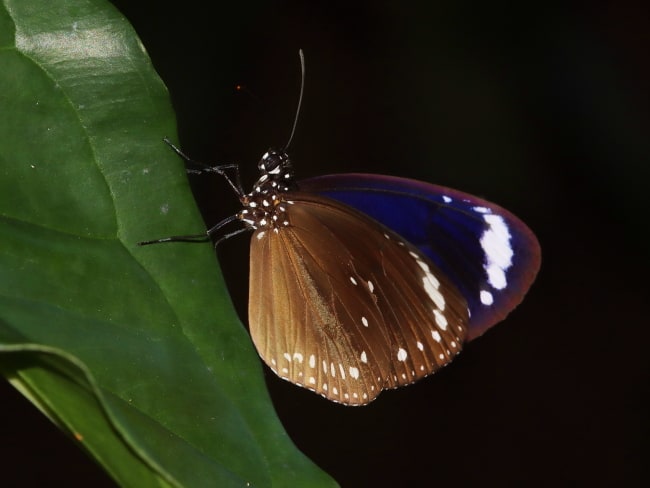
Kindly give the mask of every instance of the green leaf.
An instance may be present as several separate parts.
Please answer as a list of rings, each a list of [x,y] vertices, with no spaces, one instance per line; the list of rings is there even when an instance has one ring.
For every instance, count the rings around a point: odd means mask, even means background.
[[[210,245],[171,244],[138,248],[136,242],[163,236],[205,231],[192,198],[182,162],[162,142],[163,136],[174,136],[176,129],[168,94],[129,23],[110,4],[101,0],[1,0],[0,5],[0,369],[16,388],[97,460],[123,486],[331,486],[336,484],[298,451],[283,430],[266,393],[260,363],[246,331],[235,314]]]

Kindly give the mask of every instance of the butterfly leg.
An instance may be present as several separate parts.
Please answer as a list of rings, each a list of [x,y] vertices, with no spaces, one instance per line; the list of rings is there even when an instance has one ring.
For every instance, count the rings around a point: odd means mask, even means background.
[[[138,246],[143,246],[162,243],[171,242],[205,242],[210,240],[210,236],[206,233],[201,234],[171,236],[163,238],[153,240],[137,242]]]
[[[233,215],[224,219],[209,229],[204,233],[200,234],[171,236],[153,240],[137,242],[139,246],[143,246],[162,243],[173,242],[185,242],[198,243],[210,241],[213,234],[223,227],[231,222],[238,220],[237,215]],[[247,230],[246,228],[242,228],[221,237],[216,241],[215,246],[224,240]]]
[[[176,154],[188,163],[198,166],[201,169],[194,169],[190,168],[185,171],[191,174],[215,173],[225,178],[228,183],[240,199],[245,193],[241,184],[239,169],[238,164],[228,164],[216,166],[210,166],[192,159],[183,152],[166,137],[162,139]],[[228,170],[232,170],[234,173],[234,180],[230,178],[226,172]]]
[[[250,231],[250,229],[245,227],[229,233],[221,237],[216,241],[214,245],[215,249],[217,248],[220,243],[230,238],[240,234],[246,232]]]

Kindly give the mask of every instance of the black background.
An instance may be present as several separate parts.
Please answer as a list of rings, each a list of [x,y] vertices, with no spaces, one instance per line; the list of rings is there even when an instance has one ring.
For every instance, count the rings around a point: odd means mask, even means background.
[[[292,123],[299,84],[298,47],[306,51],[307,77],[303,111],[291,152],[299,177],[350,171],[396,174],[452,187],[490,199],[519,215],[537,233],[544,253],[541,273],[523,304],[504,322],[470,344],[452,366],[412,387],[383,393],[376,402],[365,408],[343,408],[267,375],[277,412],[298,447],[345,486],[646,486],[648,482],[648,319],[647,191],[650,161],[649,32],[645,12],[626,2],[587,4],[566,1],[556,7],[546,2],[462,1],[426,2],[427,8],[408,2],[228,2],[208,8],[198,0],[170,3],[146,0],[114,2],[132,22],[171,93],[178,116],[180,140],[185,151],[202,162],[240,162],[246,187],[255,179],[256,162],[269,145],[283,146]],[[113,484],[102,471],[8,385],[0,381],[3,417],[0,453],[4,486]],[[239,311],[246,310],[247,238],[228,240],[218,252]],[[201,208],[209,225],[237,210],[237,201],[223,182],[208,178],[193,182]],[[244,84],[253,96],[234,92],[236,84]]]

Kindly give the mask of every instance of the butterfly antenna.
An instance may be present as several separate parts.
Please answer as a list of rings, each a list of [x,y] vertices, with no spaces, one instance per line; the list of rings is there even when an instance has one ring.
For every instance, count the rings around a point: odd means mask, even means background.
[[[294,120],[293,125],[289,138],[282,151],[284,153],[286,152],[291,143],[295,133],[301,108],[303,98],[305,79],[305,64],[304,55],[302,49],[300,49],[299,54],[301,70],[301,78],[300,89],[297,107]]]

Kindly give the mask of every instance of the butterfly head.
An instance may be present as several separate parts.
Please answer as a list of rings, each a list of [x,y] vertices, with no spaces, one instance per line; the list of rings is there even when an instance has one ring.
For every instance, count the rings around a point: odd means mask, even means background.
[[[260,179],[261,182],[272,181],[279,183],[283,181],[288,181],[293,179],[293,172],[291,160],[286,152],[270,148],[262,157],[258,164],[258,168],[262,175]]]

